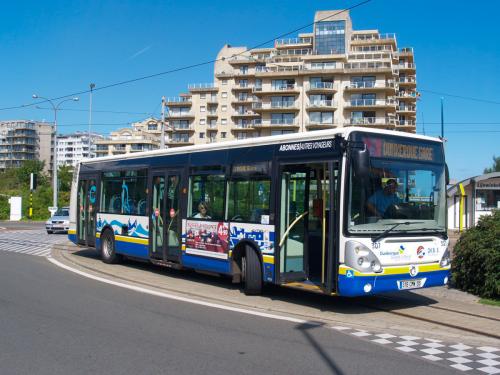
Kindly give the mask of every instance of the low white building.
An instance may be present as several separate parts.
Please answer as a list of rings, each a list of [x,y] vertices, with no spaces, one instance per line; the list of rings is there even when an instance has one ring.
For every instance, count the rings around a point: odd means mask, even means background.
[[[89,150],[89,137],[87,132],[74,132],[76,133],[62,135],[58,135],[57,140],[57,162],[58,166],[75,166],[81,159],[95,157],[96,141],[104,138],[102,135],[95,133],[91,133],[90,140],[90,153]]]
[[[496,209],[500,209],[500,171],[486,174],[469,178],[451,186],[448,190],[448,228],[454,230],[458,230],[460,225],[460,212],[461,190],[459,185],[462,184],[464,192],[463,223],[464,228],[468,228],[476,225],[481,217],[485,215],[491,215],[492,211]]]

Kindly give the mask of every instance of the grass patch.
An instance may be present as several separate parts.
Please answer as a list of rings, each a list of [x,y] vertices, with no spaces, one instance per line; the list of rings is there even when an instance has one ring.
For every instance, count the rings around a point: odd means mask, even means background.
[[[486,305],[490,305],[500,307],[500,300],[494,299],[481,298],[479,301],[481,303]]]

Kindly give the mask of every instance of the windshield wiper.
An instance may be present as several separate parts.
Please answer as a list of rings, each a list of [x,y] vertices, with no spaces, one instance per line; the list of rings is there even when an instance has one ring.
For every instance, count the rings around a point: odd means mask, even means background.
[[[438,229],[434,228],[409,228],[411,229],[406,229],[400,232],[406,233],[404,232],[419,231],[431,231],[435,234],[439,235],[443,237],[443,239],[447,239],[448,237],[445,231],[439,231]]]
[[[412,222],[406,221],[408,222],[401,222],[394,224],[394,225],[378,235],[376,237],[372,238],[372,242],[376,242],[380,240],[380,239],[384,237],[393,230],[397,227],[401,225],[404,225],[419,224],[424,222]],[[390,224],[385,224],[388,225],[392,225]]]

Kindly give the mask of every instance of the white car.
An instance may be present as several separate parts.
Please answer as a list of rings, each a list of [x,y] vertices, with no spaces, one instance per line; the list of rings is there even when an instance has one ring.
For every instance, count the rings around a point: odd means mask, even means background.
[[[69,207],[65,207],[58,209],[55,213],[50,219],[46,221],[45,226],[48,234],[51,234],[55,232],[62,232],[67,233],[69,228]]]

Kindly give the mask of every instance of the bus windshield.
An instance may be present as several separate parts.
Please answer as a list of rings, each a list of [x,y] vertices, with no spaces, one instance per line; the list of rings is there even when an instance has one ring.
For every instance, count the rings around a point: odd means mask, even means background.
[[[378,158],[372,158],[368,176],[358,179],[351,170],[350,177],[348,232],[359,234],[381,233],[385,231],[393,225],[399,223],[406,224],[394,227],[393,232],[407,232],[432,231],[445,232],[446,198],[445,177],[444,164],[423,163],[405,160],[394,160]]]

